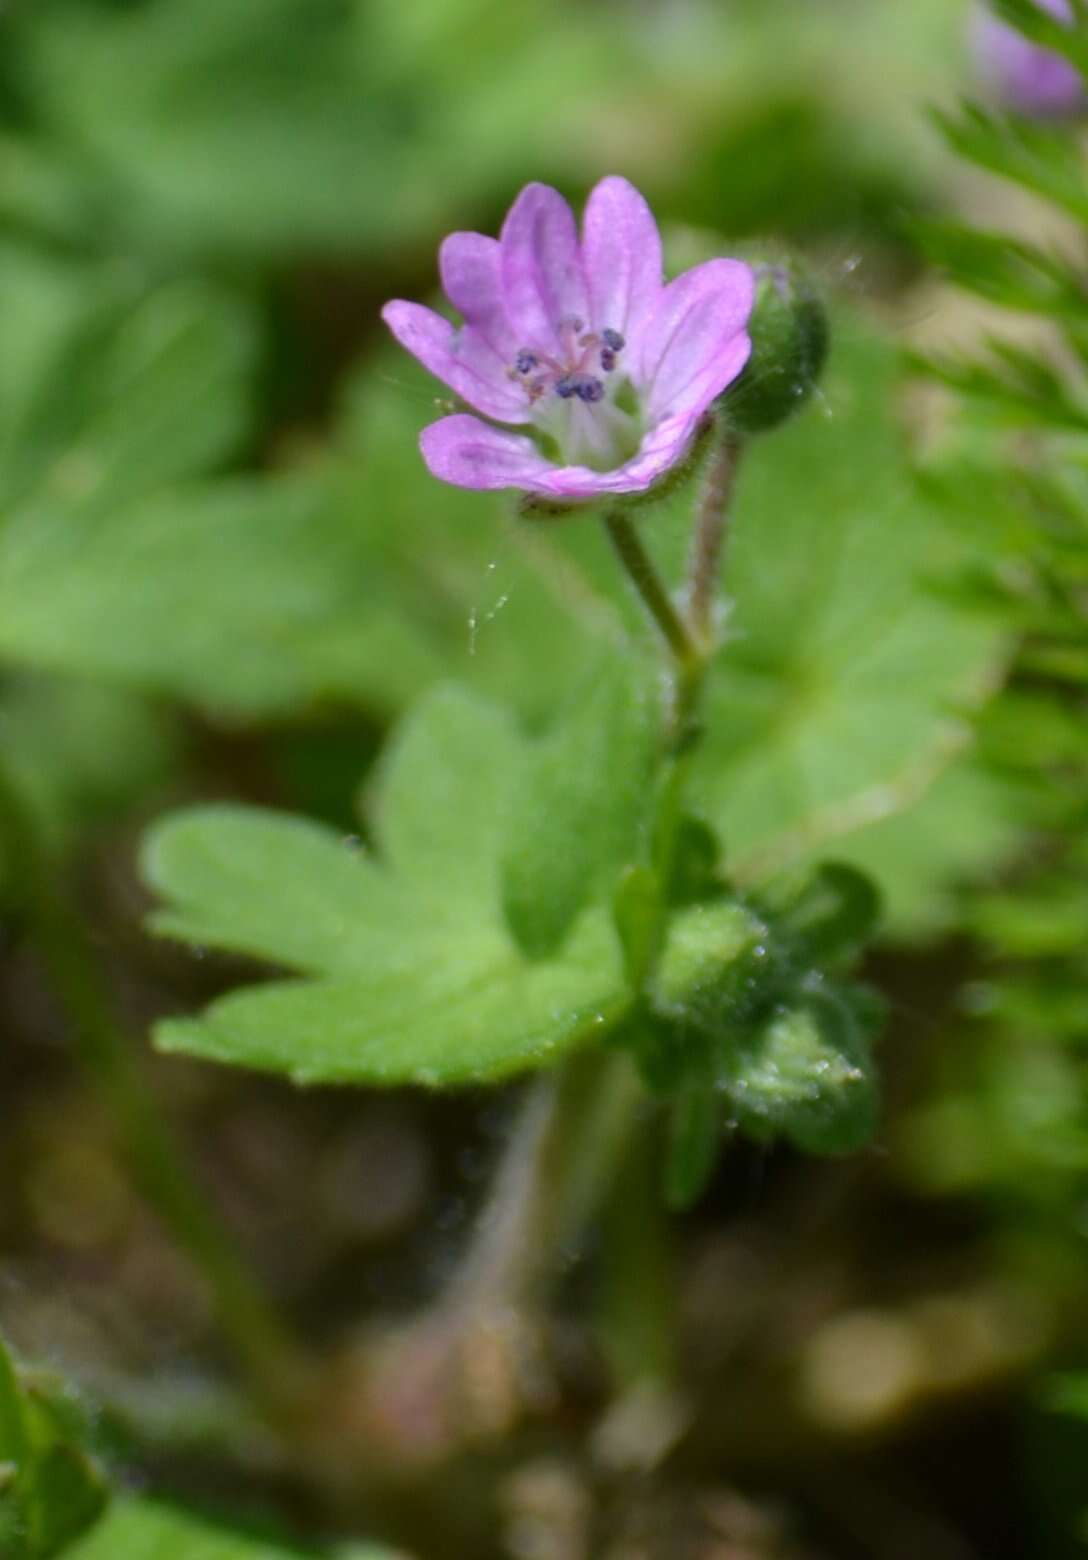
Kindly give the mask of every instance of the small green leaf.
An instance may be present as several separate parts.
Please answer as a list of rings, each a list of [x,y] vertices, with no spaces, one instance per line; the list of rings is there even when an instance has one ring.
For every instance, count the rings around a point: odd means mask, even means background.
[[[52,1443],[38,1458],[24,1501],[25,1529],[30,1544],[29,1553],[36,1558],[67,1554],[69,1545],[99,1520],[107,1504],[106,1490],[89,1460],[79,1448]]]
[[[131,1498],[116,1501],[109,1514],[87,1537],[66,1552],[65,1560],[307,1560],[313,1560],[329,1551],[304,1550],[285,1543],[245,1534],[218,1522],[160,1502]],[[392,1552],[374,1544],[337,1552],[345,1560],[399,1560]]]
[[[661,740],[662,719],[658,689],[638,660],[612,657],[600,666],[589,685],[531,754],[510,827],[510,845],[503,864],[503,905],[510,928],[529,957],[546,957],[560,944],[576,914],[596,890],[611,892],[621,869],[648,851],[647,828],[654,759]]]
[[[0,1340],[0,1463],[20,1464],[27,1452],[27,1432],[21,1393],[18,1386],[14,1365],[1,1337]]]
[[[423,961],[401,960],[394,970],[352,980],[277,983],[234,994],[214,1003],[201,1019],[167,1021],[156,1028],[158,1046],[208,1060],[289,1074],[295,1082],[447,1087],[496,1081],[529,1068],[551,1064],[571,1049],[602,1036],[621,1019],[628,1006],[614,932],[602,912],[585,915],[559,961],[528,963],[495,935],[469,927]]]
[[[661,888],[656,873],[647,865],[634,865],[625,869],[618,882],[613,903],[613,914],[623,953],[628,983],[636,991],[642,988],[657,952],[662,930],[663,910]]]
[[[830,991],[812,991],[777,1012],[762,1026],[745,1032],[725,1058],[721,1081],[740,1126],[756,1138],[767,1139],[782,1135],[807,1152],[826,1154],[850,1153],[871,1139],[876,1123],[876,1091],[871,1055],[861,1016],[849,1001]]]
[[[800,887],[787,897],[774,899],[781,927],[796,945],[796,957],[804,963],[824,968],[853,962],[875,936],[881,916],[880,895],[870,878],[856,868],[841,862],[823,862],[804,876]]]
[[[87,1430],[80,1415],[51,1382],[22,1379],[0,1339],[0,1541],[4,1560],[48,1560],[67,1552],[69,1544],[99,1519],[109,1497],[101,1474],[82,1442]]]
[[[197,945],[206,944],[257,957],[300,972],[333,976],[364,973],[369,966],[386,972],[401,950],[412,960],[427,939],[427,923],[419,918],[415,901],[399,882],[359,848],[358,842],[304,819],[248,807],[218,805],[175,815],[149,832],[143,855],[143,871],[149,883],[170,901],[170,908],[152,916],[154,930]]]
[[[528,962],[507,929],[501,906],[501,868],[516,789],[526,769],[526,747],[505,712],[461,688],[436,689],[406,719],[390,743],[374,792],[375,853],[305,820],[243,807],[203,808],[167,819],[150,833],[144,853],[144,873],[168,903],[152,920],[156,930],[186,941],[247,953],[313,979],[279,982],[232,994],[213,1005],[201,1019],[166,1022],[156,1032],[160,1046],[223,1062],[286,1073],[299,1082],[453,1085],[498,1078],[551,1061],[616,1024],[630,1006],[618,941],[604,902],[585,909],[549,960]]]
[[[1083,162],[1079,139],[1069,134],[1065,127],[1040,124],[964,104],[956,114],[934,110],[935,120],[953,150],[989,172],[1012,181],[1066,209],[1081,225],[1088,220],[1088,201],[1083,178]],[[1072,35],[1063,28],[1067,39]]]
[[[671,868],[668,895],[670,903],[679,906],[689,905],[712,898],[721,885],[722,851],[719,840],[710,825],[700,818],[685,814],[679,817],[671,849]]]
[[[913,230],[927,259],[945,269],[958,284],[1008,308],[1084,322],[1088,305],[1078,274],[1067,261],[1023,240],[953,222],[930,219],[918,224]]]
[[[376,845],[393,870],[422,898],[452,915],[467,904],[494,910],[498,888],[498,864],[508,831],[516,780],[524,760],[523,745],[509,716],[500,707],[463,688],[453,685],[432,690],[402,721],[381,762],[375,798]]]

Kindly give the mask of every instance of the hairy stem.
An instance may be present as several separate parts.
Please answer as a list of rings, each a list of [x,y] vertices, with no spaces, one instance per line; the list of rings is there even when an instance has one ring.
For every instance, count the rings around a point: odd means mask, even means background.
[[[592,1049],[537,1079],[529,1088],[513,1128],[473,1240],[444,1302],[450,1310],[471,1313],[477,1306],[531,1311],[542,1303],[568,1249],[597,1212],[628,1147],[644,1091],[630,1058],[620,1051]]]
[[[626,572],[681,668],[695,667],[701,659],[699,647],[670,596],[628,516],[619,509],[605,514],[604,522],[618,557]]]
[[[170,1233],[205,1275],[211,1289],[219,1323],[239,1359],[259,1403],[277,1417],[294,1400],[309,1373],[307,1365],[224,1228],[193,1181],[171,1131],[144,1076],[133,1041],[119,1026],[84,922],[64,890],[31,808],[24,800],[19,784],[0,762],[0,840],[13,871],[12,878],[23,899],[28,925],[54,986],[80,1060],[107,1105],[133,1178]]]
[[[734,491],[738,466],[743,446],[737,435],[725,434],[711,451],[704,471],[689,564],[688,609],[690,630],[704,656],[714,649],[715,629],[715,609],[720,577],[722,556],[727,533],[730,506]]]

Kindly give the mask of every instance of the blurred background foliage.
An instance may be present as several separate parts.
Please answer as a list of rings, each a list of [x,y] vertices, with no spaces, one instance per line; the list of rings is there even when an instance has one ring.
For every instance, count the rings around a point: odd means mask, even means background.
[[[0,31],[0,742],[50,845],[78,884],[95,945],[132,1026],[199,1004],[232,982],[226,963],[147,941],[133,847],[146,822],[179,800],[231,798],[290,806],[356,835],[369,764],[390,721],[430,684],[454,677],[511,706],[532,731],[567,700],[597,649],[640,621],[593,526],[515,523],[504,500],[437,488],[415,451],[437,389],[385,340],[376,313],[384,298],[433,293],[437,242],[451,227],[494,231],[517,188],[540,177],[577,199],[605,171],[628,174],[656,206],[675,268],[712,253],[798,248],[834,301],[836,346],[822,394],[796,425],[752,449],[743,473],[730,566],[729,647],[715,669],[694,790],[743,882],[831,855],[872,873],[887,909],[869,974],[891,1002],[885,1117],[875,1149],[839,1166],[735,1149],[703,1202],[674,1232],[686,1416],[670,1457],[650,1474],[616,1452],[577,1391],[569,1414],[492,1458],[487,1496],[464,1471],[380,1518],[423,1555],[623,1554],[900,1560],[1077,1554],[1088,1539],[1088,1431],[1084,1430],[1086,1098],[1084,607],[1083,289],[979,251],[956,221],[1038,236],[1068,255],[1084,237],[1034,196],[956,160],[925,112],[973,91],[965,6],[942,0],[220,0],[7,0]],[[18,1342],[102,1395],[129,1466],[213,1507],[229,1492],[313,1538],[337,1527],[223,1395],[206,1291],[122,1178],[111,1124],[70,1060],[50,987],[22,933],[12,845],[0,837],[5,1129],[0,1138],[0,1319]],[[430,1293],[464,1230],[503,1128],[505,1101],[308,1093],[151,1057],[146,1063],[239,1242],[308,1331],[329,1340]],[[654,553],[678,570],[685,516],[667,502],[644,520]],[[903,342],[938,358],[946,391],[903,368]],[[166,1517],[120,1510],[127,1555]],[[980,360],[994,329],[1018,345]],[[954,294],[932,263],[984,297]],[[1058,371],[1047,333],[1066,330]]]

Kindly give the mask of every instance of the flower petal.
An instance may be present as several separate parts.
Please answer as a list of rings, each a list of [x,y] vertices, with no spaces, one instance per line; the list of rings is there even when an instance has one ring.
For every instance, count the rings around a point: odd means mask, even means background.
[[[662,419],[645,437],[635,455],[624,465],[604,473],[582,466],[549,466],[526,485],[527,490],[552,498],[574,502],[587,502],[624,494],[645,492],[668,474],[673,467],[686,458],[701,420],[699,416],[670,416]]]
[[[445,418],[425,428],[419,441],[424,458],[433,475],[454,485],[482,490],[510,488],[560,501],[579,504],[623,494],[645,492],[686,457],[700,422],[700,417],[667,416],[647,435],[635,456],[623,466],[605,473],[582,466],[557,466],[542,457],[530,439],[492,427],[465,413]]]
[[[575,221],[570,208],[556,190],[539,183],[531,183],[521,192],[506,218],[500,238],[502,274],[507,313],[519,346],[551,351],[558,349],[557,325],[566,317],[587,318],[588,302]]]
[[[514,488],[530,491],[547,491],[539,484],[557,469],[540,455],[531,439],[495,428],[467,414],[456,414],[425,427],[420,437],[420,447],[426,464],[435,477],[457,486],[480,490]]]
[[[684,273],[664,288],[642,342],[642,383],[648,395],[647,412],[652,422],[669,413],[696,416],[741,372],[750,352],[750,342],[744,331],[754,302],[754,279],[751,267],[739,261],[715,258]]]
[[[1031,42],[1011,26],[1001,20],[987,7],[980,7],[976,13],[974,46],[981,68],[991,88],[1004,105],[1025,116],[1042,119],[1070,117],[1084,112],[1088,103],[1084,82],[1074,65],[1063,56],[1043,46]],[[1036,0],[1037,5],[1061,22],[1072,25],[1074,17],[1067,0]]]
[[[662,247],[656,223],[646,200],[626,179],[612,175],[600,181],[589,195],[583,222],[583,261],[590,301],[590,319],[594,330],[609,328],[619,331],[626,339],[628,353],[637,354],[642,333],[651,316],[662,286]]]
[[[506,422],[522,423],[530,420],[528,401],[522,388],[509,380],[502,361],[487,341],[469,326],[457,331],[445,319],[426,307],[401,300],[394,300],[383,307],[382,316],[398,341],[435,375],[478,411]]]
[[[455,232],[445,238],[439,250],[439,266],[442,285],[446,295],[465,321],[489,343],[507,366],[512,362],[520,343],[514,337],[507,320],[501,276],[501,252],[498,240],[473,232]]]

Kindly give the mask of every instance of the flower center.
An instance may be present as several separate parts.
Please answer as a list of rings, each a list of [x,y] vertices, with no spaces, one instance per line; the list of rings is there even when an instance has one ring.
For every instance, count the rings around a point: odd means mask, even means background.
[[[571,464],[584,464],[602,471],[623,463],[637,448],[641,434],[636,417],[616,405],[617,390],[628,383],[626,376],[616,371],[626,344],[622,333],[610,328],[587,332],[583,320],[571,315],[558,324],[559,349],[555,356],[530,347],[519,350],[508,372],[510,378],[523,382],[537,429],[556,444],[561,458]]]
[[[600,377],[598,369],[605,375],[613,374],[625,345],[623,335],[609,328],[599,332],[585,332],[584,322],[576,317],[566,317],[559,326],[560,353],[558,357],[526,348],[519,351],[509,372],[511,378],[523,380],[531,404],[536,405],[546,394],[554,394],[565,401],[575,397],[587,404],[598,403],[606,397],[605,380]]]

